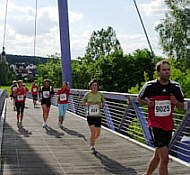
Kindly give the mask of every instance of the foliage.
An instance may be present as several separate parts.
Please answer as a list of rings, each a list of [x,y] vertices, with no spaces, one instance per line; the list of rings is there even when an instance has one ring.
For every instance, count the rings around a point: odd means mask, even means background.
[[[178,67],[179,62],[175,60],[169,59],[169,61],[171,65],[171,74],[170,79],[179,83],[181,86],[185,98],[190,98],[190,69],[187,69],[183,68],[183,70],[182,70],[178,68],[179,66]],[[142,85],[140,86],[137,84],[128,91],[129,93],[138,94],[139,92],[139,88],[140,90],[145,83],[146,82],[150,80],[152,80],[147,77],[147,73],[145,72],[144,76],[145,82],[142,82]],[[153,77],[154,79],[158,78],[156,72],[154,72],[154,76]]]
[[[51,84],[55,87],[61,87],[62,85],[62,75],[61,60],[55,59],[51,59],[53,60],[49,60],[46,64],[40,64],[37,66],[37,70],[40,76],[39,77],[36,81],[36,82],[39,86],[43,85],[43,81],[44,79],[48,79],[50,80],[50,84]]]
[[[92,67],[90,63],[88,64],[87,64],[83,61],[72,61],[72,76],[73,84],[73,88],[80,89],[87,89],[88,87],[88,83],[91,78],[92,78],[91,76],[92,72],[89,70],[92,70],[88,67]]]
[[[139,93],[139,89],[141,89],[144,84],[148,81],[150,81],[149,77],[148,77],[146,72],[144,72],[144,80],[146,81],[142,82],[141,81],[141,86],[138,85],[140,84],[136,84],[135,86],[128,90],[129,93],[134,94],[138,94]]]
[[[129,54],[130,55],[123,55],[123,52],[114,52],[107,56],[102,56],[94,62],[87,63],[84,59],[76,60],[72,61],[72,72],[73,88],[78,89],[88,89],[88,83],[92,78],[96,77],[99,81],[100,86],[99,87],[100,90],[108,91],[121,92],[126,92],[132,87],[136,85],[137,81],[139,85],[144,79],[144,72],[147,71],[147,77],[152,78],[153,76],[154,65],[152,57],[150,52],[146,49],[142,50],[138,50],[133,53],[133,55]],[[53,60],[46,63],[47,64],[42,64],[38,65],[38,72],[40,76],[37,81],[38,85],[43,83],[43,79],[47,78],[51,80],[55,87],[60,87],[62,82],[61,75],[62,77],[61,68],[61,61],[57,59],[53,59]]]
[[[12,83],[13,79],[15,79],[15,76],[11,71],[8,64],[5,63],[0,61],[0,85],[8,85]]]
[[[127,130],[127,133],[129,133],[130,137],[142,143],[146,144],[146,141],[145,141],[141,126],[139,120],[136,118],[134,118],[132,122],[131,122],[129,126],[126,130]]]
[[[48,60],[48,58],[41,57],[27,56],[17,55],[13,55],[7,54],[6,57],[7,61],[9,64],[22,63],[32,64],[36,65],[41,64],[45,64]]]
[[[102,56],[107,56],[114,52],[122,51],[119,40],[116,38],[116,34],[112,27],[109,26],[107,29],[107,30],[102,29],[99,31],[94,31],[91,36],[87,47],[86,50],[85,57],[82,58],[87,62],[87,63],[95,61]]]
[[[188,56],[187,58],[187,47],[190,43],[187,38],[188,32],[188,21],[187,17],[188,17],[190,13],[190,9],[185,8],[185,5],[183,9],[182,3],[184,5],[186,0],[180,0],[176,1],[172,0],[165,0],[166,3],[169,9],[165,16],[165,18],[156,28],[156,29],[159,33],[160,37],[160,42],[164,52],[170,57],[171,56],[179,61],[183,62],[183,66],[187,67],[185,68],[190,68],[190,60]]]

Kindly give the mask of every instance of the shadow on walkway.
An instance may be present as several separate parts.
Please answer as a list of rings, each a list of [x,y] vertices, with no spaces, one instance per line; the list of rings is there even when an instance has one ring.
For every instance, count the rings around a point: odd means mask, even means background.
[[[134,169],[126,167],[122,165],[116,161],[111,159],[105,155],[101,154],[103,153],[97,152],[95,155],[96,159],[97,157],[105,167],[105,170],[110,172],[111,174],[114,173],[112,174],[128,175],[128,174],[133,175],[137,175],[137,173]]]
[[[28,137],[33,134],[32,133],[32,132],[25,129],[24,127],[20,127],[18,130],[20,134],[24,136],[24,137]]]
[[[59,168],[52,167],[48,164],[50,159],[51,158],[47,156],[47,154],[48,153],[39,155],[39,151],[37,152],[32,147],[31,149],[31,145],[27,143],[28,139],[26,138],[29,134],[27,130],[23,128],[19,129],[19,132],[16,132],[9,124],[5,122],[4,125],[4,129],[2,146],[0,174],[3,175],[55,175],[59,175],[64,174],[60,172]],[[25,137],[23,139],[21,134],[20,133],[27,136]],[[35,147],[36,149],[39,147]],[[40,147],[40,142],[39,145]]]
[[[45,128],[46,132],[48,135],[52,135],[56,137],[57,138],[62,138],[63,135],[64,137],[64,133],[61,133],[54,129],[48,126],[46,127]]]
[[[69,129],[65,127],[64,127],[61,129],[67,133],[67,134],[79,137],[83,138],[86,143],[87,141],[87,140],[85,136],[74,130]]]

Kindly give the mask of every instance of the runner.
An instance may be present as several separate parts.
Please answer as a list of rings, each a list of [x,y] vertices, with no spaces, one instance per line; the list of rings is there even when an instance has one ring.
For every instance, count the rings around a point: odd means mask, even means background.
[[[96,154],[95,143],[96,139],[99,137],[101,129],[101,119],[100,108],[103,108],[104,102],[104,97],[102,93],[98,92],[98,82],[95,78],[90,81],[89,86],[91,90],[91,91],[86,93],[82,100],[82,103],[83,105],[88,107],[88,111],[87,120],[90,130],[91,134],[90,141],[90,148],[93,154]]]
[[[18,81],[18,86],[14,93],[14,94],[16,101],[15,103],[17,111],[17,127],[20,128],[22,127],[23,116],[25,103],[25,98],[26,92],[22,84],[24,82],[21,80]]]
[[[24,103],[26,100],[27,94],[29,91],[30,90],[26,87],[25,83],[22,83],[23,89],[24,87],[25,94],[24,99]],[[24,107],[27,108],[29,107],[25,104]]]
[[[59,89],[57,93],[58,97],[58,101],[59,117],[58,125],[61,129],[62,128],[64,127],[63,122],[65,118],[66,111],[68,107],[68,100],[70,89],[69,82],[63,82],[63,84],[62,88]]]
[[[138,96],[139,102],[143,104],[148,105],[148,126],[153,139],[153,143],[155,147],[155,151],[153,156],[146,171],[145,175],[152,175],[153,172],[157,167],[159,163],[159,175],[168,175],[168,159],[169,161],[168,154],[168,146],[171,140],[172,136],[172,130],[174,126],[173,120],[173,116],[174,106],[183,111],[183,106],[184,98],[179,84],[169,79],[170,75],[170,65],[167,60],[163,60],[157,63],[156,68],[157,74],[159,78],[155,80],[148,82],[144,85]]]
[[[11,99],[13,102],[13,110],[16,111],[15,100],[16,100],[14,94],[15,91],[17,87],[17,82],[14,80],[12,83],[10,95]]]
[[[40,88],[39,93],[39,99],[40,99],[43,112],[43,118],[44,122],[42,126],[43,126],[43,128],[47,127],[47,121],[49,114],[51,103],[51,97],[53,97],[54,93],[53,87],[49,85],[49,80],[45,79],[44,82],[44,86]]]
[[[37,105],[37,101],[38,93],[38,87],[35,82],[34,82],[32,86],[31,91],[33,99],[34,109]]]

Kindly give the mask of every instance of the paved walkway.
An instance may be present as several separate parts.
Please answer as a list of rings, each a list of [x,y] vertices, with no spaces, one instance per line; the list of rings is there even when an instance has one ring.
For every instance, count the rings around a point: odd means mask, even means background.
[[[57,119],[58,111],[57,107],[52,106],[48,122],[48,128],[46,129],[42,128],[42,112],[40,104],[38,108],[34,109],[31,100],[27,100],[24,115],[23,128],[19,130],[16,126],[16,112],[13,110],[10,98],[7,102],[7,109],[4,127],[4,132],[2,148],[2,158],[1,175],[78,175],[106,175],[110,174],[133,175],[141,175],[145,170],[148,162],[153,153],[152,152],[137,145],[106,130],[102,129],[101,136],[97,142],[96,147],[98,151],[96,156],[91,153],[88,146],[89,138],[89,130],[86,121],[67,112],[65,123],[65,127],[63,130],[57,127]],[[182,165],[173,161],[169,163],[169,175],[190,175],[190,168]],[[154,173],[157,174],[158,170]]]

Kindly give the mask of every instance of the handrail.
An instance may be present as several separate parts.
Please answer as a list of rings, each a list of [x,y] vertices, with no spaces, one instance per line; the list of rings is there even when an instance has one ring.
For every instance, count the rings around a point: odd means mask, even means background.
[[[137,100],[137,94],[120,93],[114,92],[109,92],[101,91],[104,95],[105,99],[105,103],[104,107],[101,111],[102,119],[102,125],[107,128],[113,131],[128,137],[128,138],[133,139],[135,143],[144,144],[146,148],[152,149],[153,147],[152,143],[152,139],[147,126],[147,111],[148,111],[146,106],[141,106]],[[190,99],[185,98],[186,113],[174,113],[174,128],[173,137],[171,142],[169,146],[169,154],[175,159],[187,166],[190,166]],[[75,89],[71,89],[69,97],[68,111],[78,115],[84,118],[86,118],[87,111],[86,107],[82,106],[82,99],[88,90]],[[55,95],[52,99],[52,103],[57,106],[57,96]],[[56,93],[58,89],[54,89]]]
[[[4,90],[0,89],[0,119],[1,117],[1,116],[3,109],[5,101],[6,97],[7,99],[8,94],[6,90]]]
[[[115,92],[111,92],[99,91],[104,94],[105,98],[105,107],[101,110],[102,120],[102,125],[110,129],[111,130],[119,133],[137,141],[145,144],[149,146],[150,148],[153,147],[151,137],[147,125],[147,110],[146,106],[142,106],[138,103],[137,98],[137,94],[119,93]],[[180,162],[184,162],[185,165],[190,166],[190,106],[190,99],[185,98],[187,110],[185,114],[174,113],[174,131],[172,140],[169,146],[169,154],[180,160]],[[69,100],[68,111],[86,118],[86,113],[87,109],[81,105],[81,101],[84,95],[88,90],[75,89],[71,89]],[[56,104],[56,98],[53,99],[55,106]]]

